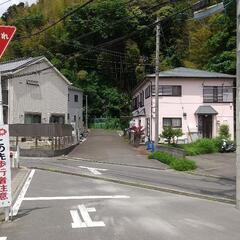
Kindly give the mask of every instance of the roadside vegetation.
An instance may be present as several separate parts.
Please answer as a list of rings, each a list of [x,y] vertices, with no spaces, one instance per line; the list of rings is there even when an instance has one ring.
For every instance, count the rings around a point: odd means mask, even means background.
[[[161,136],[167,139],[168,140],[168,144],[172,146],[173,147],[179,148],[184,150],[187,156],[193,156],[201,154],[205,154],[219,152],[221,148],[222,143],[222,139],[227,139],[225,140],[230,141],[231,136],[229,132],[229,126],[225,124],[222,124],[219,128],[219,136],[215,138],[211,139],[206,138],[200,139],[194,142],[186,144],[179,144],[177,143],[178,137],[182,135],[182,133],[174,130],[171,127],[165,128]]]
[[[186,171],[195,170],[197,167],[196,163],[194,161],[185,159],[178,158],[171,155],[167,153],[157,151],[157,152],[152,153],[147,157],[150,159],[154,159],[158,160],[163,163],[169,165],[170,167],[171,168],[178,171]]]
[[[164,42],[160,50],[161,61],[160,70],[166,70],[178,67],[186,67],[235,74],[236,70],[236,6],[235,1],[223,0],[227,7],[225,12],[214,15],[202,21],[192,20],[192,11],[186,11],[196,0],[167,1],[149,0],[128,1],[124,0],[97,0],[83,8],[76,9],[82,5],[87,0],[57,0],[52,1],[38,0],[33,6],[22,2],[9,7],[0,20],[0,25],[13,25],[17,27],[16,35],[2,60],[9,60],[17,58],[31,57],[45,55],[55,67],[77,87],[81,88],[88,97],[88,112],[89,118],[118,118],[130,116],[131,110],[131,98],[132,90],[143,80],[145,75],[154,72],[155,54],[155,36],[154,29],[157,13],[162,21],[161,28]],[[74,11],[69,17],[50,28],[52,23],[67,15]],[[112,124],[110,119],[110,129]],[[213,0],[212,3],[218,2]],[[37,34],[40,30],[41,34]]]

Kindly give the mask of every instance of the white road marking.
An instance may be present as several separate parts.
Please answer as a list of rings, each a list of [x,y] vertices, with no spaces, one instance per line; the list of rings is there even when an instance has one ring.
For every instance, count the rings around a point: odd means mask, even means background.
[[[87,169],[91,172],[96,175],[102,175],[102,173],[98,171],[107,171],[107,169],[95,168],[80,166],[77,167],[84,169]]]
[[[102,196],[98,195],[100,196],[66,196],[48,197],[27,197],[22,200],[29,201],[39,201],[56,200],[78,200],[95,199],[126,199],[130,198],[129,196],[121,195],[106,196]]]
[[[0,237],[0,240],[7,240],[7,237]]]
[[[18,212],[25,195],[30,185],[32,179],[35,172],[34,168],[30,173],[20,193],[17,200],[14,205],[12,209],[12,216],[16,216]]]
[[[73,228],[84,228],[88,227],[86,225],[86,223],[83,223],[77,210],[70,210],[70,214],[71,214],[73,220],[72,227]]]
[[[71,214],[73,220],[72,227],[73,228],[78,228],[95,227],[105,227],[105,223],[102,221],[92,221],[91,217],[89,216],[89,212],[96,212],[96,209],[94,208],[87,208],[83,205],[79,205],[78,207],[82,217],[84,221],[83,223],[79,215],[77,210],[70,210],[70,214]]]

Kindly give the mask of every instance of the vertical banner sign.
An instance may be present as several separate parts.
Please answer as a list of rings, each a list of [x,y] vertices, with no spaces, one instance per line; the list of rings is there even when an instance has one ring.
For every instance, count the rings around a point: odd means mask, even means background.
[[[11,195],[11,177],[10,160],[9,141],[9,129],[8,125],[1,125],[0,128],[0,208],[3,207],[7,207],[11,206],[11,200],[12,202]]]
[[[14,34],[16,31],[16,27],[12,26],[4,26],[0,25],[0,58],[1,58],[3,54],[11,40],[14,35]]]

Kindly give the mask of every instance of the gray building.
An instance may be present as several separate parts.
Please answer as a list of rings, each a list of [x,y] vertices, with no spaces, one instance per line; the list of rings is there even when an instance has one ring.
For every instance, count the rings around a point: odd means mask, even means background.
[[[82,112],[82,97],[78,96],[78,105],[73,105],[77,108],[71,107],[71,111],[69,108],[68,96],[72,95],[71,84],[50,62],[46,57],[41,56],[41,57],[30,58],[1,63],[0,65],[0,69],[2,77],[2,83],[4,123],[8,124],[25,123],[69,123],[68,115],[74,116],[74,111],[79,120],[78,125],[83,126],[80,122],[82,119],[81,110]]]
[[[75,134],[77,135],[83,131],[83,94],[82,90],[73,86],[69,86],[68,89],[68,123],[73,125],[71,126],[73,126],[75,130]]]

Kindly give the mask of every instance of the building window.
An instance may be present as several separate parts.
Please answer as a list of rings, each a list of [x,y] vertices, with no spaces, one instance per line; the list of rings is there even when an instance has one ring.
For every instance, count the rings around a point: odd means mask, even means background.
[[[182,126],[182,119],[180,118],[163,118],[163,127],[168,127],[177,128],[181,128]]]
[[[26,113],[24,117],[24,123],[27,124],[37,123],[41,123],[41,114],[31,113]]]
[[[137,97],[135,97],[134,99],[133,97],[132,104],[132,109],[135,110],[138,108],[137,105]]]
[[[74,95],[74,102],[78,102],[78,95]]]
[[[70,95],[68,93],[68,101],[70,101]]]
[[[159,96],[182,96],[182,86],[178,86],[164,85],[159,85],[159,90],[158,88]],[[152,95],[155,95],[155,85],[152,85]]]
[[[70,117],[69,112],[67,115],[67,118],[69,121]]]
[[[143,107],[144,105],[144,91],[142,91],[139,96],[140,100],[139,103],[140,107]]]
[[[50,122],[51,123],[60,124],[64,124],[65,122],[65,116],[63,115],[51,115],[49,123]]]
[[[203,102],[206,103],[212,103],[233,102],[233,88],[230,86],[204,86],[203,91]]]
[[[145,90],[145,99],[149,98],[151,94],[151,86],[149,85]]]
[[[76,122],[76,115],[74,115],[74,122]]]

